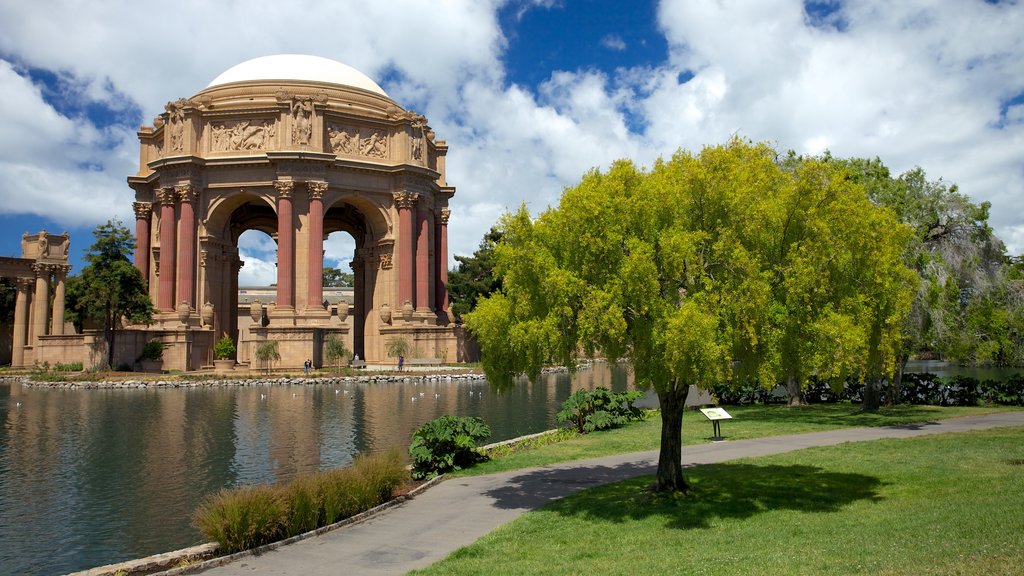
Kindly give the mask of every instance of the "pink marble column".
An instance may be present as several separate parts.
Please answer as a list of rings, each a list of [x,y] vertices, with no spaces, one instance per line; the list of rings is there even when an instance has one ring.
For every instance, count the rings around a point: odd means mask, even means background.
[[[323,218],[324,214],[322,198],[328,187],[327,182],[309,182],[307,185],[309,193],[309,223],[307,303],[307,308],[320,308],[323,301]]]
[[[413,218],[413,209],[419,197],[417,193],[401,192],[394,195],[399,215],[399,248],[398,252],[399,260],[399,302],[393,307],[396,312],[401,309],[405,302],[413,302],[413,281],[415,268],[414,259],[414,242],[415,234]]]
[[[447,284],[448,280],[447,259],[448,246],[447,233],[447,226],[451,211],[446,207],[441,210],[439,216],[435,221],[436,287],[436,310],[440,312],[446,312],[449,307]]]
[[[12,367],[20,367],[25,365],[24,354],[28,336],[28,308],[29,292],[34,282],[31,278],[17,278],[16,283],[17,291],[15,304],[14,327],[12,353]]]
[[[150,246],[150,222],[152,210],[152,204],[144,202],[135,202],[133,206],[136,218],[136,246],[134,256],[134,265],[141,273],[144,281],[148,284],[149,280]]]
[[[65,280],[67,272],[71,270],[69,265],[56,265],[54,268],[54,278],[55,282],[54,297],[51,326],[51,334],[56,335],[64,335],[65,294]]]
[[[430,275],[429,255],[430,247],[430,212],[420,209],[417,213],[417,223],[416,264],[416,297],[415,306],[417,310],[424,310],[430,307],[429,293],[431,276]]]
[[[157,196],[161,206],[160,211],[160,262],[157,297],[157,308],[162,311],[173,311],[174,307],[176,263],[176,247],[175,243],[176,235],[175,200],[174,188],[160,188]]]
[[[190,308],[195,309],[195,267],[196,245],[195,205],[197,198],[196,188],[190,184],[174,187],[180,201],[177,280],[177,303],[187,302]]]
[[[33,328],[30,340],[31,344],[35,346],[39,337],[45,335],[48,316],[49,302],[49,282],[50,270],[48,265],[36,263],[32,265],[33,270],[35,273],[35,293],[33,299]]]
[[[293,214],[293,198],[294,182],[288,181],[276,181],[274,185],[278,195],[278,211],[277,298],[276,309],[294,309],[294,237]]]

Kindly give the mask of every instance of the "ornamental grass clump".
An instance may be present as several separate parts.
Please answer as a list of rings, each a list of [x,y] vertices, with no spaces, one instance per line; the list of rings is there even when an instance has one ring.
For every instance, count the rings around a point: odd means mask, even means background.
[[[219,543],[226,553],[241,551],[314,530],[366,511],[390,500],[395,490],[409,478],[400,451],[392,450],[379,454],[357,457],[350,467],[301,475],[286,483],[223,490],[208,498],[194,514],[194,525],[207,537]]]

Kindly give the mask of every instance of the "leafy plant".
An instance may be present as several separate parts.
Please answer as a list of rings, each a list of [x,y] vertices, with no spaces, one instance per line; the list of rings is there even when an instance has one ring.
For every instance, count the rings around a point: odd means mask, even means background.
[[[412,346],[406,338],[400,337],[391,337],[385,343],[385,348],[386,354],[390,357],[395,357],[402,356],[406,358],[409,358],[412,352]]]
[[[480,417],[459,417],[446,415],[425,423],[414,433],[409,452],[412,462],[412,478],[417,479],[431,478],[449,471],[458,470],[488,459],[476,450],[476,445],[490,436],[491,430]]]
[[[265,370],[269,375],[272,363],[281,359],[278,347],[278,341],[269,340],[260,343],[257,347],[254,354],[257,360],[264,366]]]
[[[226,334],[214,344],[214,354],[215,358],[220,360],[233,359],[237,349],[233,339]]]
[[[584,433],[621,426],[633,420],[643,420],[644,412],[633,404],[644,395],[638,391],[631,391],[616,393],[604,387],[598,387],[592,392],[580,388],[563,402],[561,410],[555,415],[559,422],[569,422],[571,427],[580,433]]]
[[[346,363],[351,356],[351,352],[345,347],[341,339],[334,335],[330,335],[324,340],[323,349],[325,359],[329,365],[336,368],[340,365]]]
[[[164,349],[164,344],[158,340],[149,340],[143,347],[140,358],[142,360],[160,360],[162,357]]]

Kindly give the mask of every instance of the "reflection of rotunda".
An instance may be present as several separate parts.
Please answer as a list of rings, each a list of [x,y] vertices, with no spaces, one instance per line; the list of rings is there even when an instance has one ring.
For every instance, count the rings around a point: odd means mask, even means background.
[[[128,180],[136,195],[136,265],[149,283],[150,294],[158,310],[157,325],[173,353],[165,359],[165,368],[194,369],[210,362],[212,341],[224,333],[240,339],[239,360],[246,361],[258,341],[278,340],[283,366],[298,366],[309,356],[319,365],[321,343],[328,334],[342,335],[351,349],[369,361],[385,360],[384,342],[394,336],[408,338],[418,356],[457,359],[456,341],[449,317],[446,286],[448,202],[455,192],[445,181],[446,143],[435,138],[424,117],[399,107],[374,81],[344,64],[314,56],[282,55],[253,59],[229,69],[193,97],[170,102],[152,126],[140,129],[140,171]],[[254,306],[251,326],[237,315],[239,235],[252,228],[267,233],[277,241],[277,283],[273,301]],[[333,312],[325,307],[322,280],[324,235],[339,231],[349,233],[355,241],[353,305]]]

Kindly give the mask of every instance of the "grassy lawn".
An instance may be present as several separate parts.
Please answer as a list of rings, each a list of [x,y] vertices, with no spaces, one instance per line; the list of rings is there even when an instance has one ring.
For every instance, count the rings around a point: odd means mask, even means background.
[[[686,497],[653,496],[645,490],[651,480],[649,476],[584,491],[521,517],[418,574],[805,574],[872,574],[895,575],[946,574],[982,575],[1019,574],[1024,566],[1024,428],[1005,428],[988,431],[847,444],[802,450],[782,455],[688,468],[687,475],[695,490]],[[804,426],[837,427],[826,415],[797,421]],[[856,426],[873,422],[836,410],[833,418],[851,418]],[[739,419],[724,431],[741,434]],[[755,412],[735,411],[750,420]]]
[[[1002,406],[970,407],[948,407],[903,405],[892,407],[884,407],[875,413],[863,413],[857,405],[841,404],[820,404],[793,408],[783,405],[725,407],[735,419],[722,422],[722,434],[727,439],[734,440],[812,432],[849,427],[897,425],[1020,409]],[[646,421],[632,424],[623,428],[579,437],[509,455],[452,475],[477,475],[609,455],[659,449],[661,418],[656,416]],[[689,445],[709,442],[712,434],[711,423],[698,411],[688,411],[683,417],[683,444]]]

